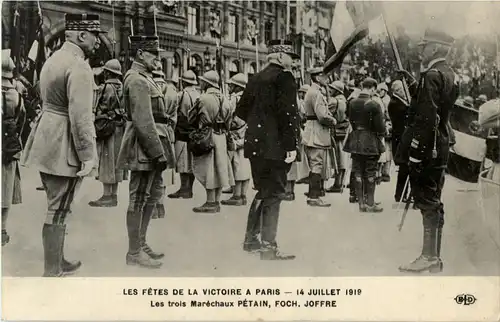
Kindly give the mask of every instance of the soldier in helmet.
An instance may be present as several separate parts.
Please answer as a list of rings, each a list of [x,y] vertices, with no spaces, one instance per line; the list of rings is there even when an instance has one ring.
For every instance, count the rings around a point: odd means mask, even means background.
[[[390,97],[388,94],[388,88],[385,82],[378,84],[377,88],[377,92],[374,96],[374,98],[381,106],[384,118],[384,122],[386,129],[386,134],[383,140],[385,147],[385,152],[381,156],[379,160],[379,176],[378,181],[386,182],[390,182],[390,169],[392,158],[392,152],[390,140],[390,135],[392,130],[392,126],[388,112],[388,106],[390,101]]]
[[[42,114],[32,131],[28,139],[23,156],[23,164],[35,166],[39,171],[46,192],[48,209],[42,232],[45,265],[44,276],[59,277],[66,273],[74,272],[81,266],[81,262],[70,262],[65,259],[63,250],[66,233],[66,218],[70,212],[73,200],[85,176],[92,175],[97,162],[96,141],[96,134],[93,122],[93,73],[86,59],[93,54],[100,43],[99,33],[105,32],[100,29],[99,16],[90,14],[65,14],[65,42],[61,48],[48,58],[42,69],[40,77],[40,90],[43,103]]]
[[[187,148],[187,144],[189,137],[191,117],[194,106],[200,96],[200,92],[195,88],[198,84],[197,77],[193,71],[189,70],[184,72],[181,79],[182,85],[182,91],[177,94],[177,100],[178,104],[177,111],[177,122],[175,130],[176,171],[180,176],[180,189],[174,193],[168,195],[169,198],[179,199],[177,198],[189,199],[193,197],[193,186],[195,178],[193,172],[193,157],[191,153]]]
[[[126,117],[122,102],[123,86],[120,79],[122,75],[120,62],[116,59],[111,59],[103,66],[103,71],[105,82],[100,93],[97,103],[95,114],[96,118],[105,117],[115,122],[116,126],[109,136],[97,138],[97,148],[99,160],[98,180],[103,184],[103,196],[94,201],[90,201],[89,205],[93,207],[113,207],[117,206],[117,191],[119,182],[126,179],[127,172],[122,169],[117,169],[116,164],[124,132]]]
[[[480,94],[482,95],[479,95],[475,102],[474,106],[476,109],[480,109],[478,108],[489,100],[485,94]]]
[[[118,159],[119,167],[131,171],[129,186],[129,203],[126,217],[129,245],[126,260],[127,265],[137,265],[147,268],[158,268],[163,264],[158,260],[164,257],[163,253],[154,252],[147,243],[146,239],[148,227],[155,210],[163,195],[164,189],[162,172],[169,167],[173,167],[175,158],[169,139],[169,117],[165,104],[164,94],[161,89],[152,78],[152,71],[156,69],[159,59],[159,53],[164,50],[159,48],[159,40],[158,36],[143,35],[130,37],[131,50],[134,60],[124,79],[124,104],[127,114],[127,122],[124,136]]]
[[[241,206],[247,204],[246,194],[248,187],[251,174],[250,162],[248,158],[245,158],[243,149],[244,145],[244,139],[246,128],[246,123],[234,114],[238,101],[239,101],[247,83],[247,77],[242,73],[238,73],[232,77],[229,81],[231,109],[232,120],[228,141],[228,154],[232,169],[232,173],[234,177],[235,184],[233,188],[233,195],[230,199],[221,201],[221,204],[226,205]]]
[[[472,97],[470,96],[466,96],[463,101],[463,105],[466,107],[470,108],[474,108],[474,101]]]
[[[420,57],[423,68],[418,84],[408,72],[402,71],[410,85],[412,96],[408,126],[404,132],[396,155],[399,162],[408,162],[413,197],[416,205],[421,211],[423,219],[423,242],[422,251],[419,257],[409,264],[400,266],[400,270],[407,272],[420,272],[424,271],[441,272],[444,266],[440,257],[442,229],[444,225],[444,207],[441,201],[441,194],[444,183],[444,178],[450,147],[453,141],[449,126],[450,113],[458,96],[458,77],[447,63],[445,58],[448,54],[454,41],[453,37],[441,31],[428,29],[420,45]]]
[[[7,221],[9,210],[11,205],[21,203],[20,175],[18,162],[22,149],[20,134],[21,135],[25,120],[25,114],[24,103],[21,95],[14,86],[13,81],[13,73],[15,66],[13,60],[7,55],[2,55],[2,138],[2,197],[1,201],[2,205],[2,247],[9,242],[10,238],[7,232]]]
[[[337,193],[341,192],[342,184],[344,180],[345,171],[348,163],[349,162],[347,154],[343,150],[343,143],[347,134],[347,130],[349,126],[349,122],[346,115],[346,110],[347,106],[346,99],[344,95],[344,84],[340,81],[335,81],[329,85],[330,91],[331,92],[330,97],[329,109],[337,122],[334,128],[335,148],[335,153],[338,169],[334,183],[331,187],[326,190],[326,192],[333,193]]]

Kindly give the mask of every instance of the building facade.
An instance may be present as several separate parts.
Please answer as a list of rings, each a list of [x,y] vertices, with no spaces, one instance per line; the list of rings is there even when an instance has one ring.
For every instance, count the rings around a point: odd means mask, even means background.
[[[300,34],[300,43],[297,48],[303,52],[304,69],[323,63],[334,3],[329,1],[163,1],[40,1],[43,22],[44,38],[48,53],[59,48],[64,40],[64,13],[95,13],[100,15],[102,28],[110,32],[101,36],[102,45],[97,56],[91,59],[91,66],[96,67],[100,66],[107,60],[114,57],[119,59],[124,66],[128,66],[128,36],[132,34],[155,33],[159,36],[161,48],[167,49],[162,59],[167,77],[180,76],[184,70],[192,69],[199,75],[209,69],[215,68],[217,48],[221,48],[222,73],[225,81],[238,72],[242,72],[250,76],[264,66],[267,52],[267,42],[272,39],[284,39],[295,34]],[[4,1],[2,8],[2,40],[3,48],[9,48],[13,31],[13,20],[16,10],[20,16],[20,23],[17,28],[21,33],[21,51],[23,57],[27,57],[31,46],[36,37],[38,9],[37,2],[27,1]]]

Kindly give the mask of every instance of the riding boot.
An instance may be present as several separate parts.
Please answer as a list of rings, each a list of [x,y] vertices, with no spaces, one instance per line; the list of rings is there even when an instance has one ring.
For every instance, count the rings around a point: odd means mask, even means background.
[[[180,176],[180,186],[179,190],[174,193],[168,195],[169,198],[177,199],[181,198],[185,199],[189,199],[192,198],[192,186],[190,183],[190,174],[185,173],[181,173]]]
[[[141,224],[142,220],[142,212],[138,211],[127,211],[127,216],[126,221],[129,240],[129,248],[128,252],[126,256],[126,265],[137,265],[142,267],[155,269],[161,267],[162,263],[156,260],[152,259],[149,255],[145,253],[141,246],[140,229]]]
[[[349,202],[351,203],[355,203],[358,201],[356,187],[355,177],[353,172],[351,172],[349,182]]]
[[[61,249],[62,257],[62,261],[61,265],[63,273],[68,274],[73,273],[78,270],[81,266],[82,265],[81,261],[69,261],[65,259],[64,252],[65,234],[63,235],[62,250]]]
[[[356,176],[352,182],[351,180],[351,186],[355,185],[354,186],[355,191],[356,195],[356,199],[358,200],[359,210],[360,212],[364,212],[366,207],[365,203],[364,192],[364,187],[362,178],[356,178]]]
[[[65,226],[61,225],[48,224],[44,224],[42,231],[42,239],[44,251],[44,272],[43,277],[59,277],[63,276],[62,263],[62,255],[65,232]]]
[[[330,204],[325,202],[320,198],[321,196],[321,184],[324,182],[320,174],[312,173],[310,175],[309,193],[308,196],[307,205],[315,207],[329,207],[332,205]]]
[[[262,248],[260,252],[260,256],[261,260],[290,260],[295,259],[295,255],[289,255],[279,252],[276,240],[281,199],[277,198],[267,198],[263,200],[262,213],[262,229],[261,234],[262,244]]]
[[[378,205],[375,201],[374,194],[375,196],[376,183],[367,179],[365,180],[364,181],[364,192],[366,196],[366,204],[364,208],[363,212],[378,213],[383,211],[383,208]]]
[[[331,193],[339,193],[342,191],[342,187],[345,174],[345,170],[342,169],[336,174],[334,183],[331,187],[326,190],[326,192]]]
[[[253,252],[258,250],[261,248],[261,244],[258,238],[260,231],[261,222],[262,214],[262,200],[256,199],[254,198],[249,210],[244,241],[243,246],[243,250],[249,252]]]
[[[147,232],[150,221],[157,205],[145,205],[143,211],[142,219],[140,229],[140,244],[143,251],[151,258],[156,260],[160,259],[164,257],[164,253],[157,253],[152,250],[146,241]]]

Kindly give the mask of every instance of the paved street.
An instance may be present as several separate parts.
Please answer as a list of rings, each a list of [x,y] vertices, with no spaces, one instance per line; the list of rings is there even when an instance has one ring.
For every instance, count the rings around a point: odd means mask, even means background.
[[[260,261],[257,255],[246,254],[241,248],[248,207],[223,207],[221,213],[209,215],[192,213],[191,208],[204,202],[205,193],[199,183],[195,183],[195,198],[191,200],[177,200],[165,199],[167,218],[152,221],[147,241],[153,249],[165,252],[164,266],[158,270],[150,270],[124,265],[127,246],[125,216],[128,199],[128,182],[123,183],[119,188],[119,205],[115,208],[91,208],[86,204],[102,195],[101,184],[93,179],[86,179],[74,205],[64,251],[69,259],[80,259],[84,264],[76,277],[196,277],[213,276],[217,277],[262,276],[404,276],[396,269],[400,264],[413,260],[420,252],[422,229],[420,213],[411,209],[402,232],[396,230],[402,211],[392,209],[393,201],[394,181],[378,186],[376,197],[383,204],[385,211],[379,214],[359,214],[357,205],[349,204],[347,195],[330,194],[325,198],[334,205],[328,209],[307,207],[305,197],[306,185],[296,185],[296,202],[283,202],[278,237],[282,251],[297,254],[296,261],[274,262]],[[442,254],[445,266],[444,275],[500,275],[500,252],[491,240],[482,222],[478,191],[458,191],[477,187],[448,177],[444,193],[446,212],[446,222],[443,239]],[[22,168],[23,204],[12,208],[8,224],[11,242],[2,249],[3,275],[8,276],[40,276],[43,272],[43,251],[41,241],[41,232],[46,204],[44,192],[34,190],[40,183],[38,174],[32,169]],[[248,197],[251,201],[255,192],[250,189]],[[169,192],[175,191],[177,186],[168,187]]]

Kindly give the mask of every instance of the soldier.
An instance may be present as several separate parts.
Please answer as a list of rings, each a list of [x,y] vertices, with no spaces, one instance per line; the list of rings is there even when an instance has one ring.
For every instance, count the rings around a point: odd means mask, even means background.
[[[380,212],[384,210],[374,201],[376,183],[377,163],[381,154],[385,149],[382,139],[385,134],[385,127],[382,110],[379,104],[371,98],[375,92],[377,84],[375,80],[371,78],[366,78],[362,83],[362,89],[357,98],[353,99],[349,104],[349,119],[353,130],[348,136],[344,148],[345,152],[351,153],[352,163],[352,171],[354,174],[354,186],[358,201],[360,212]]]
[[[293,58],[299,58],[294,52],[291,42],[280,40],[270,41],[268,47],[269,53],[267,57],[268,65],[265,69],[255,74],[249,82],[236,109],[236,115],[246,122],[248,126],[245,136],[244,152],[246,157],[250,159],[253,180],[257,193],[250,207],[243,249],[249,252],[260,250],[260,256],[262,260],[290,260],[296,257],[292,255],[286,255],[279,252],[276,238],[279,215],[280,205],[285,193],[286,177],[292,162],[296,160],[299,142],[300,120],[297,105],[297,90],[294,77],[291,72],[285,70],[286,66],[291,66]],[[261,242],[257,237],[260,232]]]
[[[199,103],[193,113],[192,124],[194,129],[202,129],[206,127],[212,127],[212,136],[213,148],[206,154],[193,156],[193,172],[196,178],[206,190],[207,200],[202,206],[193,208],[193,211],[199,213],[216,213],[220,212],[220,199],[222,192],[222,187],[230,185],[234,185],[231,174],[231,168],[227,153],[227,141],[226,136],[231,124],[231,108],[229,100],[221,93],[219,85],[219,76],[217,72],[213,71],[209,71],[200,77],[201,83],[201,88],[204,92],[199,99]]]
[[[190,121],[189,116],[190,116],[195,103],[200,96],[200,92],[194,87],[198,85],[197,78],[193,71],[189,70],[184,73],[181,79],[183,90],[177,94],[178,105],[177,112],[177,124],[175,130],[176,171],[180,176],[180,187],[178,191],[167,196],[170,198],[178,198],[189,199],[193,197],[193,193],[192,191],[195,178],[193,174],[192,156],[191,152],[187,150],[187,142],[189,138],[188,134],[190,130],[189,125]]]
[[[247,204],[246,193],[248,189],[249,182],[251,175],[250,160],[244,156],[244,142],[245,132],[247,127],[245,122],[238,117],[234,116],[234,112],[247,83],[247,77],[242,73],[238,73],[231,78],[228,83],[230,88],[231,98],[230,96],[231,108],[231,113],[232,119],[228,142],[229,142],[228,150],[228,154],[234,177],[235,183],[233,195],[230,199],[220,202],[224,205],[242,206]]]
[[[2,55],[2,153],[2,246],[6,245],[10,240],[7,230],[7,222],[9,210],[11,205],[21,203],[20,174],[18,161],[22,150],[21,135],[24,126],[26,114],[22,97],[13,85],[13,72],[15,68],[13,60],[7,55]]]
[[[99,160],[98,179],[103,185],[103,196],[97,200],[88,202],[91,207],[117,207],[117,195],[118,183],[127,178],[127,172],[116,168],[116,164],[124,132],[124,127],[126,119],[125,111],[122,105],[123,85],[119,78],[122,76],[121,65],[117,59],[111,59],[103,66],[105,83],[99,96],[95,114],[96,118],[105,117],[115,122],[116,126],[113,132],[107,137],[97,139],[97,148]]]
[[[470,96],[466,96],[463,101],[463,106],[470,108],[474,108],[474,101],[472,97]]]
[[[389,95],[387,95],[388,89],[387,84],[383,83],[378,84],[377,88],[377,92],[374,96],[373,99],[378,102],[382,109],[386,131],[386,136],[382,139],[385,146],[385,152],[382,153],[378,163],[379,163],[378,178],[378,182],[390,182],[390,169],[392,158],[392,151],[391,146],[390,135],[392,128],[387,110],[390,99]]]
[[[403,72],[405,76],[410,82],[410,90],[412,91],[411,112],[409,116],[409,125],[404,131],[397,155],[398,162],[409,162],[410,179],[413,197],[416,205],[421,211],[423,218],[423,243],[421,255],[411,263],[400,267],[400,271],[413,272],[429,271],[434,272],[442,272],[443,264],[440,257],[442,228],[444,224],[444,208],[441,199],[441,194],[444,183],[444,174],[448,159],[450,144],[454,142],[448,126],[450,114],[458,95],[458,77],[446,62],[445,58],[449,52],[454,40],[451,36],[439,31],[428,29],[420,46],[420,57],[423,68],[418,85],[408,72]]]
[[[83,177],[91,175],[97,162],[96,136],[93,120],[93,72],[85,59],[94,53],[100,43],[99,34],[103,32],[100,28],[99,16],[88,14],[65,14],[65,42],[61,48],[48,58],[42,69],[40,77],[40,90],[43,103],[41,116],[28,138],[23,159],[23,164],[35,166],[39,171],[46,192],[48,209],[42,232],[45,266],[44,277],[58,277],[66,273],[74,272],[81,266],[81,262],[70,262],[65,259],[63,250],[66,228],[65,219],[70,212],[73,200],[82,183]]]
[[[330,193],[340,193],[344,179],[347,164],[349,162],[347,154],[343,150],[343,143],[347,134],[347,130],[349,126],[349,121],[346,116],[347,103],[344,94],[344,84],[340,81],[335,81],[328,86],[331,88],[331,102],[329,105],[329,109],[336,120],[336,124],[334,130],[335,144],[335,155],[337,158],[338,171],[335,177],[334,184],[329,188],[326,191]]]
[[[304,103],[304,107],[306,118],[306,123],[303,135],[303,142],[305,146],[305,151],[310,169],[309,180],[309,188],[307,204],[311,206],[320,207],[328,207],[332,205],[325,202],[320,198],[323,194],[324,181],[329,179],[330,167],[329,162],[332,161],[328,154],[328,150],[332,148],[331,130],[336,124],[336,120],[329,111],[324,92],[327,79],[322,72],[322,68],[317,67],[309,70],[311,77],[312,84],[305,97]]]
[[[476,100],[474,106],[476,109],[480,109],[478,108],[489,100],[485,94],[481,94]]]
[[[127,265],[137,265],[147,268],[158,268],[163,264],[158,260],[164,257],[164,253],[156,253],[148,246],[146,239],[148,226],[157,204],[161,201],[163,190],[162,172],[169,166],[173,167],[175,157],[169,141],[169,125],[172,121],[167,113],[164,96],[160,88],[151,77],[152,73],[159,61],[159,53],[164,50],[159,48],[159,40],[157,36],[130,36],[131,54],[134,58],[131,68],[127,72],[124,79],[124,106],[126,110],[128,119],[123,140],[118,159],[118,167],[131,171],[129,186],[129,205],[127,210],[126,221],[129,243],[126,261]]]

